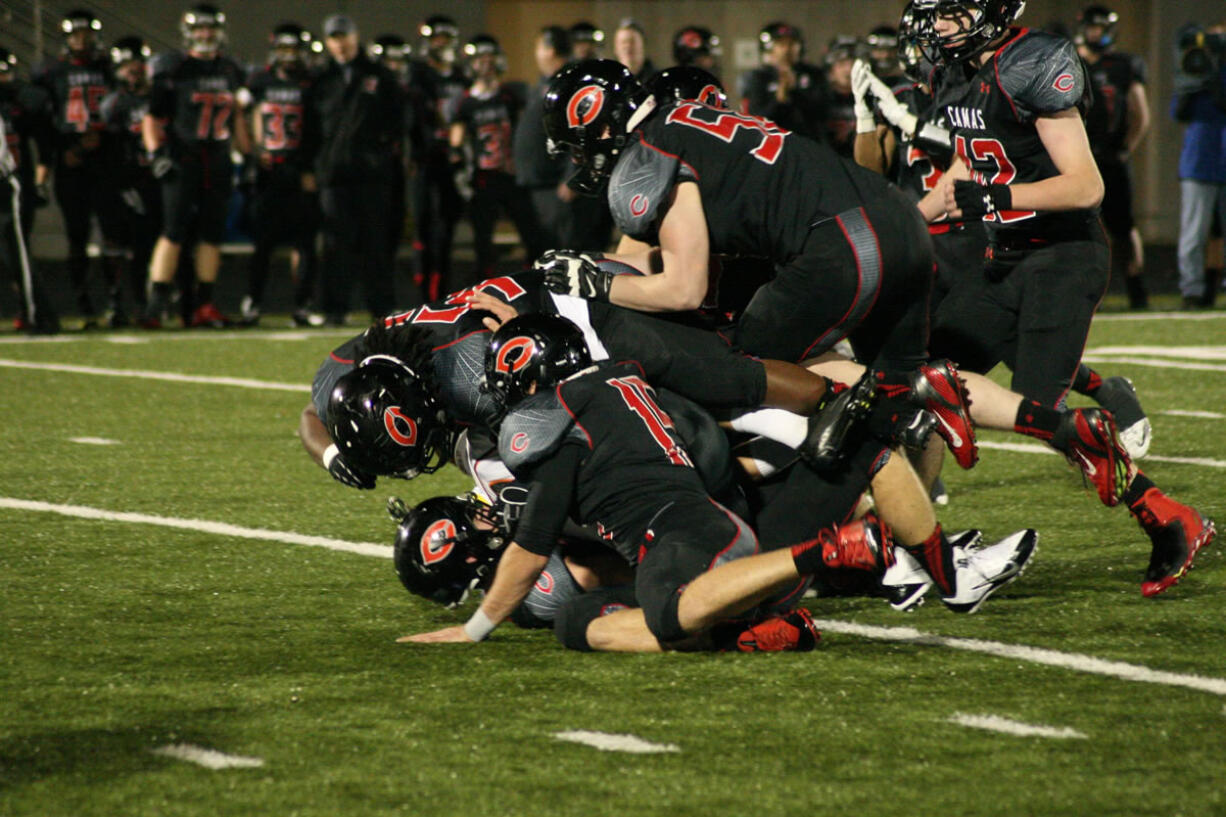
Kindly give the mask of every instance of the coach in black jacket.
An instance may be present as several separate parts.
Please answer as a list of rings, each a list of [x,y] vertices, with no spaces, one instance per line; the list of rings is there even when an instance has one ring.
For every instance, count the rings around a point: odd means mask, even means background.
[[[323,216],[324,255],[321,303],[330,323],[343,324],[354,273],[360,276],[368,309],[376,319],[392,310],[394,298],[393,267],[386,240],[395,166],[402,161],[403,127],[403,96],[394,74],[367,58],[359,47],[358,30],[350,18],[333,14],[324,23],[325,42],[332,58],[307,95],[305,146],[313,161],[315,175],[304,180],[306,186],[318,185]]]

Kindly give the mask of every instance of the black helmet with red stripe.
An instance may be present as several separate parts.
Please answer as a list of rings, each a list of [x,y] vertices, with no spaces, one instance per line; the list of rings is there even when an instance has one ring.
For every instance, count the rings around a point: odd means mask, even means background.
[[[701,26],[690,25],[683,28],[676,32],[673,38],[673,51],[674,61],[679,65],[689,65],[694,63],[698,58],[708,56],[719,56],[721,52],[720,38],[709,29]]]
[[[696,101],[718,108],[728,108],[728,99],[725,91],[718,79],[709,72],[694,66],[675,66],[659,72],[646,81],[645,88],[662,105],[680,101]]]
[[[538,390],[551,388],[572,375],[593,365],[583,331],[567,318],[544,313],[534,313],[513,318],[501,326],[491,338],[486,357],[484,389],[505,409],[512,407],[529,395],[530,389],[534,383]]]
[[[413,368],[394,355],[377,354],[364,358],[357,367],[337,380],[331,392],[327,409],[326,426],[332,440],[350,464],[368,473],[410,479],[424,473],[433,473],[447,461],[449,437],[443,411]]]
[[[926,57],[934,63],[950,63],[964,61],[981,53],[1005,34],[1011,24],[1021,16],[1026,4],[1025,0],[912,0],[911,6],[919,23]],[[939,34],[935,31],[937,18],[958,20],[958,29],[951,33]]]
[[[439,604],[454,607],[462,603],[471,590],[488,588],[506,540],[505,533],[496,523],[492,508],[470,494],[463,497],[442,496],[426,499],[410,511],[399,499],[389,500],[388,512],[398,524],[394,545],[393,559],[397,576],[409,592]]]
[[[632,117],[649,95],[625,66],[615,60],[597,59],[574,63],[562,69],[552,80],[545,95],[543,119],[550,152],[555,156],[567,150],[581,169],[569,183],[576,191],[590,195],[598,194],[611,174],[621,150],[629,143]]]

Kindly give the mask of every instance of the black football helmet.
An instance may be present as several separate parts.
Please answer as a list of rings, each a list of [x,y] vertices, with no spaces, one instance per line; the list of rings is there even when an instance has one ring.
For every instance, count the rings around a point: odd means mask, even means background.
[[[795,26],[780,20],[766,24],[759,32],[759,48],[762,53],[770,52],[776,41],[786,38],[801,44],[803,51],[804,39],[801,30]]]
[[[270,36],[270,50],[269,63],[291,69],[304,66],[311,45],[312,37],[306,28],[296,22],[283,22],[274,29]]]
[[[403,38],[395,34],[384,34],[377,36],[368,48],[368,55],[372,60],[384,64],[390,61],[394,63],[406,63],[411,55],[411,48]]]
[[[920,39],[921,35],[917,25],[915,12],[909,4],[903,11],[899,22],[897,55],[904,74],[913,82],[928,82],[931,66],[925,58]]]
[[[824,59],[827,66],[831,65],[842,60],[853,60],[865,56],[865,46],[858,38],[850,35],[838,35],[830,41]]]
[[[180,25],[180,30],[186,46],[190,51],[205,55],[215,54],[225,42],[225,32],[226,16],[217,6],[202,3],[193,6],[184,13]]]
[[[551,81],[544,100],[543,117],[549,150],[552,156],[568,150],[580,169],[569,183],[577,192],[595,196],[603,189],[620,153],[630,141],[629,125],[632,117],[649,95],[625,66],[614,60],[584,60],[565,66]]]
[[[350,464],[368,473],[410,479],[424,473],[434,473],[445,463],[449,449],[449,436],[443,411],[415,372],[398,358],[388,355],[373,355],[361,361],[356,368],[338,379],[330,394],[327,412],[327,429],[332,440]]]
[[[498,560],[507,540],[504,531],[493,524],[490,508],[470,493],[463,497],[444,496],[427,499],[409,511],[399,499],[389,500],[388,511],[397,524],[393,555],[395,570],[401,582],[409,592],[448,607],[459,606],[473,589],[486,589],[492,580]]]
[[[528,396],[528,389],[534,382],[539,389],[551,388],[572,375],[593,365],[582,330],[572,322],[560,316],[542,313],[535,313],[513,318],[502,325],[492,336],[486,355],[484,388],[504,410],[512,407]]]
[[[605,38],[605,34],[603,30],[591,23],[586,21],[575,22],[570,28],[568,32],[572,43],[592,43],[596,45],[602,44]]]
[[[102,28],[102,24],[99,18],[91,11],[84,9],[74,9],[65,13],[61,20],[61,33],[66,36],[78,31],[89,31],[96,35]]]
[[[425,42],[425,50],[434,59],[447,64],[454,62],[456,55],[456,46],[459,36],[459,27],[451,17],[444,15],[431,15],[419,26],[418,33]]]
[[[886,77],[898,74],[900,68],[897,57],[900,43],[899,32],[895,27],[888,25],[879,25],[872,29],[865,39],[865,44],[868,49],[874,72],[880,77]]]
[[[11,74],[16,70],[18,63],[17,57],[7,48],[0,47],[0,74]]]
[[[676,101],[697,101],[718,108],[729,108],[726,93],[718,79],[708,72],[694,66],[676,66],[662,71],[649,78],[644,86],[660,105],[670,104]]]
[[[1025,7],[1025,0],[912,0],[911,4],[920,26],[922,46],[928,59],[935,64],[961,62],[978,55],[1000,38],[1021,15]],[[935,27],[936,20],[943,17],[958,18],[962,25],[957,32],[946,35],[937,35]]]
[[[678,65],[685,66],[693,64],[698,57],[709,56],[719,56],[722,51],[719,37],[712,33],[710,29],[700,26],[686,26],[675,33],[673,40],[673,52],[674,60]]]
[[[110,48],[110,56],[112,64],[117,67],[132,61],[147,62],[153,54],[149,45],[141,38],[137,36],[125,36],[115,41]]]
[[[1104,5],[1091,5],[1082,10],[1078,19],[1078,32],[1076,38],[1077,44],[1083,44],[1095,52],[1104,53],[1114,45],[1115,37],[1115,31],[1119,21],[1119,15]],[[1101,27],[1102,33],[1096,41],[1090,41],[1086,35],[1086,29],[1092,26]]]

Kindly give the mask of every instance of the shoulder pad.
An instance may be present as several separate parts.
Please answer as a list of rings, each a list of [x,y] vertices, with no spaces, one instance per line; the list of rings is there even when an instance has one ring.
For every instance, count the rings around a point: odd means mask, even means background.
[[[608,201],[615,223],[626,234],[638,240],[647,240],[653,237],[660,217],[660,208],[676,181],[680,164],[679,158],[637,142],[625,149],[611,176],[608,192]]]
[[[180,51],[170,51],[154,55],[149,62],[149,77],[156,78],[174,72],[185,60],[185,54]]]
[[[1088,80],[1084,65],[1070,40],[1041,32],[1031,31],[1005,47],[998,57],[997,72],[1001,86],[1010,99],[1020,118],[1026,122],[1038,115],[1053,113],[1079,106],[1088,90]]]
[[[503,419],[499,432],[499,455],[505,465],[515,474],[556,452],[561,445],[575,433],[582,438],[582,432],[575,428],[573,419],[557,397],[556,391],[552,389],[529,398],[521,403]]]
[[[431,356],[440,399],[445,410],[452,419],[465,423],[476,422],[486,424],[494,421],[498,413],[494,400],[480,388],[484,374],[484,365],[490,334],[487,330],[479,330],[464,336],[454,342],[435,349]]]

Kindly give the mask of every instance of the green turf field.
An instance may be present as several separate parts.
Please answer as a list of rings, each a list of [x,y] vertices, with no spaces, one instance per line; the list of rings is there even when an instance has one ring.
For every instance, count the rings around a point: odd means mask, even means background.
[[[415,647],[393,643],[400,634],[462,622],[469,612],[436,609],[402,591],[387,558],[292,543],[290,534],[388,546],[394,529],[382,507],[392,493],[412,501],[466,487],[454,469],[411,483],[388,481],[366,494],[338,485],[305,457],[294,432],[314,369],[342,335],[263,331],[62,336],[41,343],[0,334],[0,815],[858,815],[1226,815],[1226,561],[1220,539],[1176,588],[1151,601],[1138,593],[1150,546],[1125,510],[1104,508],[1060,457],[987,447],[973,472],[946,471],[953,503],[940,513],[947,530],[981,527],[990,541],[1026,525],[1040,529],[1040,551],[1027,574],[970,617],[954,617],[934,597],[914,615],[896,614],[880,600],[819,600],[809,606],[827,625],[821,648],[810,654],[607,656],[567,653],[546,633],[502,628],[482,645]],[[1144,469],[1164,488],[1226,524],[1226,311],[1195,320],[1107,315],[1095,325],[1088,350],[1102,372],[1133,377],[1153,420],[1156,439]],[[568,729],[631,735],[675,750],[650,755],[607,752],[555,738]],[[263,761],[259,767],[214,770],[152,751],[181,743]],[[1026,736],[960,725],[958,716],[992,716],[1052,732]],[[148,372],[250,380],[253,386],[147,378]],[[904,639],[900,627],[947,639]],[[988,444],[1025,440],[985,434]]]

